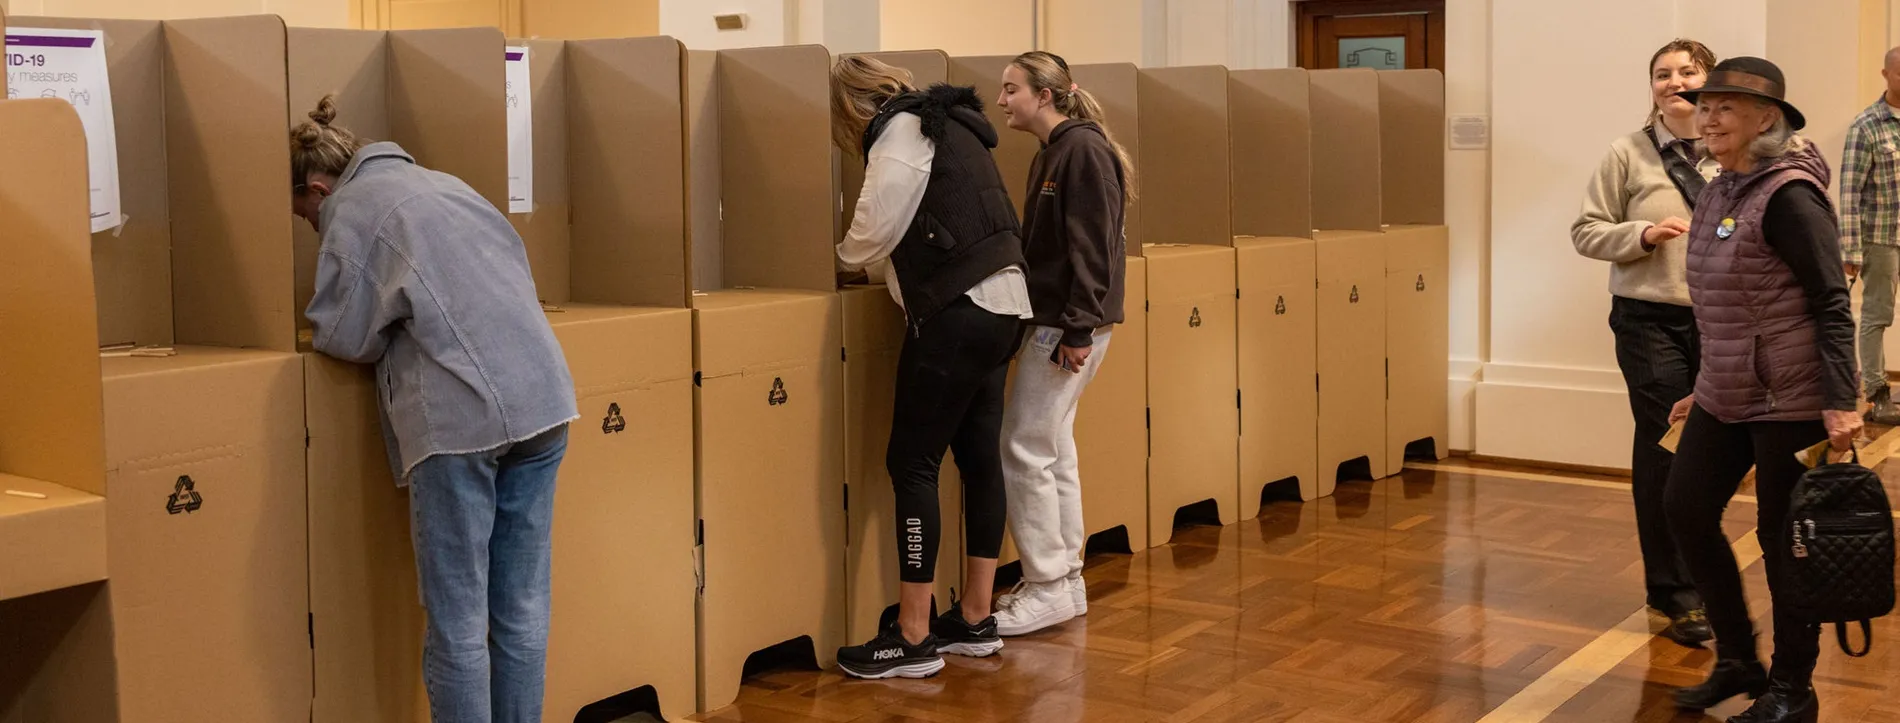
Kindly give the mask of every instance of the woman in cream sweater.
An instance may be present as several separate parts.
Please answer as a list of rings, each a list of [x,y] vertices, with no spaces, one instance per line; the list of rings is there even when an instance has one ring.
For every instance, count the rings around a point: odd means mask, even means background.
[[[1664,512],[1664,491],[1673,456],[1658,444],[1668,431],[1670,407],[1692,391],[1699,357],[1699,338],[1685,277],[1687,234],[1696,196],[1718,168],[1696,150],[1695,106],[1675,94],[1700,88],[1717,59],[1709,49],[1694,40],[1676,40],[1656,51],[1649,66],[1653,106],[1646,127],[1615,140],[1585,191],[1581,213],[1572,228],[1573,243],[1579,255],[1611,263],[1610,288],[1613,298],[1610,325],[1615,335],[1617,359],[1627,385],[1635,426],[1632,457],[1633,488],[1649,606],[1671,619],[1663,634],[1678,643],[1695,647],[1713,638],[1701,601],[1671,538]]]

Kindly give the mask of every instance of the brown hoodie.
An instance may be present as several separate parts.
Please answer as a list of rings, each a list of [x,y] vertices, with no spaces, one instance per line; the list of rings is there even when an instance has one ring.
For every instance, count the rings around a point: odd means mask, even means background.
[[[1124,321],[1125,240],[1123,231],[1125,198],[1122,170],[1112,147],[1097,123],[1069,119],[1056,127],[1032,163],[1024,205],[1023,233],[1029,292],[1034,314],[1031,324],[1063,329],[1062,345],[1079,348],[1091,346],[1094,330]]]

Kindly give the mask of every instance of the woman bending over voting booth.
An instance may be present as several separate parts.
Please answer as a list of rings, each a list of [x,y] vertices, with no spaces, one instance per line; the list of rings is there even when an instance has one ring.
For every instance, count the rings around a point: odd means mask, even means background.
[[[460,179],[424,168],[394,142],[367,143],[331,123],[337,114],[333,97],[326,97],[290,135],[293,211],[321,234],[314,295],[307,309],[315,351],[347,361],[375,365],[385,436],[396,478],[409,488],[412,535],[427,623],[423,668],[433,719],[438,723],[538,723],[542,710],[550,600],[551,530],[556,473],[564,455],[568,423],[577,418],[573,381],[534,289],[522,240],[499,211]]]

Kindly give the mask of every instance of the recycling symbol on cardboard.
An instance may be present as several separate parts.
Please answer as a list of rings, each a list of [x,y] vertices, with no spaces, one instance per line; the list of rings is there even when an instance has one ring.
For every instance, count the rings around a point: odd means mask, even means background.
[[[1425,291],[1426,287],[1425,281],[1421,273],[1417,278],[1417,281],[1415,285],[1415,290],[1419,292]]]
[[[788,401],[788,395],[782,378],[775,377],[772,388],[768,395],[768,405],[773,406],[785,405]]]
[[[1202,319],[1198,309],[1198,307],[1193,307],[1191,313],[1188,325],[1191,328],[1197,328],[1202,326]]]
[[[1349,301],[1356,304],[1360,301],[1360,295],[1356,285],[1351,287],[1351,291]]]
[[[187,475],[181,475],[176,481],[174,491],[169,497],[166,507],[168,514],[174,515],[194,512],[200,509],[202,505],[202,497],[195,489],[195,482]]]
[[[603,434],[610,434],[623,432],[627,425],[618,403],[610,403],[606,416],[603,420],[602,426]]]
[[[1277,297],[1274,313],[1277,315],[1285,315],[1287,312],[1287,307],[1285,302],[1284,295]]]

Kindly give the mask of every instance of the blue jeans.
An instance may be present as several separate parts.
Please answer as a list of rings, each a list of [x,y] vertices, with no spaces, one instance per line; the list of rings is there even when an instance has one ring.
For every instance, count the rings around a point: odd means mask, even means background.
[[[427,624],[424,654],[424,677],[435,723],[537,723],[541,722],[550,603],[551,533],[556,474],[567,447],[567,428],[562,426],[529,440],[489,452],[431,457],[417,466],[410,475],[412,533]]]

